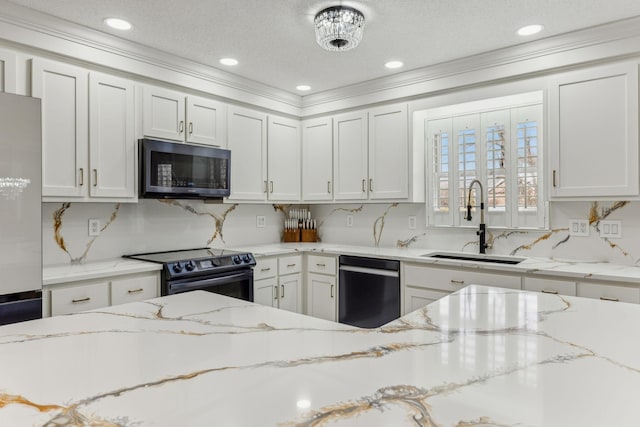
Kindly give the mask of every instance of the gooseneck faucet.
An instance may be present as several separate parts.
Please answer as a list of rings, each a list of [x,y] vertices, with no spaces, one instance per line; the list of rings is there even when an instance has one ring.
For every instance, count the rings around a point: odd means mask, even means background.
[[[468,222],[472,220],[471,211],[472,207],[471,202],[471,194],[474,184],[477,184],[480,189],[480,220],[479,229],[476,233],[479,237],[479,252],[482,254],[486,253],[486,249],[488,246],[486,243],[486,231],[485,218],[484,195],[482,183],[479,180],[475,179],[469,185],[468,193],[467,214],[465,218]]]

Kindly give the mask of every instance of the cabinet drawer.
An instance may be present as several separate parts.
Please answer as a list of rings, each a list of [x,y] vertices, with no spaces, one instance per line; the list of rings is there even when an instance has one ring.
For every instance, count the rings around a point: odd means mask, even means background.
[[[514,289],[521,289],[521,277],[506,275],[473,271],[436,268],[409,264],[405,264],[404,271],[404,282],[405,286],[419,287],[446,291],[451,292],[456,291],[467,285],[475,284],[489,286]]]
[[[327,274],[331,275],[335,275],[337,270],[336,267],[337,262],[335,257],[320,256],[312,255],[308,255],[308,272],[313,273]]]
[[[254,268],[254,280],[258,280],[266,278],[275,277],[277,273],[277,258],[260,258],[256,260],[256,265]]]
[[[419,309],[448,295],[448,292],[436,291],[418,288],[406,287],[404,293],[404,310],[403,315],[407,314]]]
[[[144,300],[154,298],[158,296],[158,275],[155,274],[151,276],[145,276],[134,278],[130,278],[116,279],[111,281],[111,303],[114,305]]]
[[[544,293],[565,295],[574,296],[576,295],[576,283],[568,281],[551,279],[524,277],[524,290]]]
[[[286,256],[278,258],[278,274],[283,275],[293,273],[301,272],[302,268],[302,255],[294,255],[292,256]]]
[[[51,315],[57,315],[67,314],[109,306],[109,291],[108,282],[101,282],[95,284],[55,289],[51,290]]]
[[[593,283],[583,282],[578,282],[577,295],[582,297],[595,298],[605,300],[620,301],[634,303],[640,303],[640,288],[626,287],[613,285]]]

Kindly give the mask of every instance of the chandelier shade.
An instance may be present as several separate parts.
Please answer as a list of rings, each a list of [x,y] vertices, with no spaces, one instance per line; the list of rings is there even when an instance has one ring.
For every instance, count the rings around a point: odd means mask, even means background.
[[[319,45],[325,49],[331,51],[344,51],[352,49],[358,45],[362,38],[365,21],[364,16],[361,12],[353,8],[345,6],[334,6],[322,10],[316,15],[314,20],[316,33],[316,39]]]

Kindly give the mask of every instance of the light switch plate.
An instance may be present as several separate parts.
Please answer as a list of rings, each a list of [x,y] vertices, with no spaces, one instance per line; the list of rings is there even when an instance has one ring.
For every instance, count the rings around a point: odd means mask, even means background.
[[[584,220],[570,219],[569,222],[569,235],[574,236],[589,237],[589,220]]]
[[[416,228],[416,216],[414,215],[412,215],[408,217],[408,228],[411,230],[415,230]]]
[[[621,221],[602,221],[599,223],[600,235],[601,238],[622,238]]]
[[[89,219],[88,222],[88,235],[91,236],[99,236],[100,234],[100,220],[98,219]]]
[[[266,217],[264,216],[256,216],[256,227],[259,228],[265,228],[266,224]]]
[[[346,223],[347,227],[352,227],[354,223],[354,220],[353,215],[347,215],[346,218]]]

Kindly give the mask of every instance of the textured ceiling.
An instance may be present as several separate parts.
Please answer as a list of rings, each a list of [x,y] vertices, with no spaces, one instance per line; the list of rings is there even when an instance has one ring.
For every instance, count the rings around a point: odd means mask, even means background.
[[[405,71],[600,24],[640,15],[640,0],[360,0],[356,1],[298,0],[9,0],[15,3],[129,40],[246,77],[295,94],[295,86],[304,83],[312,86],[312,93],[333,89]],[[316,44],[312,20],[317,11],[333,4],[344,4],[358,8],[365,14],[366,22],[363,40],[355,50],[346,52],[326,52]],[[118,32],[102,24],[105,17],[123,17],[135,25],[130,32]],[[526,39],[514,35],[516,29],[531,22],[545,25],[544,33]],[[394,71],[385,69],[383,63],[393,59],[404,61],[405,68]],[[234,57],[240,61],[238,66],[229,69],[217,63],[221,57]]]

